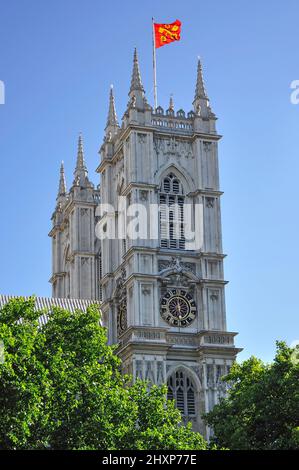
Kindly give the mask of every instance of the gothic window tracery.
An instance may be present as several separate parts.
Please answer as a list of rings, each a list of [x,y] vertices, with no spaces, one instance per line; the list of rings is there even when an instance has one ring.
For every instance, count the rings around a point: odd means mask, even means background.
[[[160,206],[160,245],[163,248],[178,249],[185,249],[184,218],[184,206],[185,196],[183,187],[179,179],[172,172],[162,180],[160,188],[159,202]]]
[[[167,382],[168,390],[167,398],[171,400],[175,400],[176,405],[179,410],[184,418],[193,418],[196,414],[195,391],[194,383],[191,378],[182,370],[178,370],[172,374],[169,378]]]

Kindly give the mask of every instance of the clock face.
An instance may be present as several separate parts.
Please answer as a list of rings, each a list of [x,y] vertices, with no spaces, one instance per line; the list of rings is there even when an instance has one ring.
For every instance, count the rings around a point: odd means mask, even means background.
[[[196,316],[197,311],[196,304],[194,300],[190,294],[186,291],[182,289],[172,289],[167,292],[164,296],[161,301],[161,315],[164,320],[172,326],[186,327],[192,323]]]

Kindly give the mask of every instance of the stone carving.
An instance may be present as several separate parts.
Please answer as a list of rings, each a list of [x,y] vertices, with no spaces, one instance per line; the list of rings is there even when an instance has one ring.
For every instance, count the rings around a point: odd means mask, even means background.
[[[162,361],[158,361],[157,364],[157,384],[160,384],[165,382],[164,373],[163,363]]]
[[[137,135],[138,137],[138,142],[141,144],[145,144],[146,142],[146,140],[147,134],[138,133]]]
[[[197,344],[197,343],[196,339],[192,337],[188,337],[177,335],[168,335],[167,338],[169,343],[174,344],[185,345],[189,345],[196,346]]]
[[[222,366],[221,365],[217,365],[216,368],[216,383],[218,384],[220,381],[221,377],[223,374],[222,370]]]
[[[154,138],[154,146],[156,153],[169,156],[174,156],[188,158],[193,158],[192,145],[190,142],[182,140],[177,139],[176,137],[166,138],[162,138]]]
[[[135,365],[136,363],[135,375],[136,379],[143,379],[142,365],[142,361],[140,360],[136,360],[136,361]]]
[[[192,369],[195,373],[199,379],[202,385],[203,383],[203,367],[201,366],[191,366]]]
[[[153,383],[155,383],[155,379],[153,370],[152,369],[152,362],[150,361],[146,361],[146,367],[145,380],[148,380],[152,382]]]
[[[217,290],[213,290],[212,292],[211,290],[210,298],[213,302],[214,301],[218,300],[219,296],[219,291]]]
[[[206,199],[206,207],[209,208],[213,208],[214,206],[214,198],[208,197]]]
[[[203,147],[206,154],[209,154],[212,150],[212,143],[210,142],[205,142],[207,141],[203,142]]]
[[[210,344],[233,344],[232,338],[230,336],[226,335],[207,335],[209,336],[204,336],[204,342]]]
[[[201,115],[201,107],[199,103],[196,105],[196,115],[199,116]]]
[[[182,262],[180,257],[172,257],[171,260],[159,260],[158,265],[159,273],[168,269],[172,269],[178,272],[187,271],[189,271],[195,274],[196,270],[196,266],[194,263]]]
[[[162,338],[161,333],[159,332],[144,330],[140,330],[135,333],[136,337],[137,337],[143,340],[161,340]]]
[[[116,284],[117,285],[115,299],[116,297],[117,309],[117,331],[118,335],[122,334],[127,328],[127,297],[126,288],[124,284],[126,277],[126,271],[122,268],[121,272],[121,276],[117,279]]]
[[[173,286],[182,287],[188,288],[190,295],[192,291],[192,290],[190,287],[190,279],[184,275],[180,273],[177,274],[169,275],[166,280],[166,284]]]
[[[148,286],[143,286],[142,289],[142,294],[146,296],[151,294],[151,288]]]
[[[214,372],[213,365],[211,364],[207,364],[206,368],[207,374],[207,386],[210,387],[214,387]]]
[[[129,106],[133,108],[137,107],[136,106],[136,97],[137,96],[133,95]]]
[[[144,190],[140,190],[139,192],[140,198],[141,201],[145,201],[148,200],[148,191]]]
[[[74,180],[73,184],[75,185],[73,186],[79,186],[80,184],[80,177],[81,176],[77,175]]]
[[[62,213],[62,203],[60,202],[58,202],[56,209],[58,213]]]

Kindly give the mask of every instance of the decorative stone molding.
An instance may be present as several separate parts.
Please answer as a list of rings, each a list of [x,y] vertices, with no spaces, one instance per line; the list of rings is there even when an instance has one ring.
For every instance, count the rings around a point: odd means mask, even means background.
[[[206,154],[209,154],[212,150],[212,144],[213,146],[212,142],[210,142],[204,141],[203,143],[203,147]]]
[[[217,290],[212,290],[210,293],[210,299],[213,301],[217,301],[219,297],[219,291]]]
[[[117,306],[117,334],[119,335],[123,333],[127,328],[127,295],[126,288],[124,284],[126,277],[126,272],[124,268],[122,268],[120,277],[117,279],[116,284],[117,285],[115,297],[116,302]]]
[[[215,199],[216,198],[207,197],[206,200],[206,207],[208,208],[212,208],[214,207]]]
[[[203,368],[202,364],[201,366],[197,365],[199,366],[191,366],[191,368],[197,376],[199,379],[202,385],[203,383]]]
[[[88,215],[88,209],[86,208],[80,208],[80,216],[84,216]]]
[[[209,344],[229,345],[233,345],[234,344],[233,337],[229,335],[221,334],[212,334],[204,336],[204,343]]]
[[[177,137],[165,138],[156,137],[154,140],[154,146],[156,153],[161,155],[181,157],[188,158],[194,158],[192,149],[192,145],[190,142],[183,140],[179,140]]]
[[[144,285],[143,287],[142,285],[142,294],[146,296],[151,294],[152,291],[150,286],[148,286]]]
[[[143,144],[147,143],[146,142],[147,134],[138,133],[137,135],[138,139],[138,143]]]
[[[144,190],[140,190],[139,193],[140,200],[143,201],[143,202],[148,200],[148,191]]]
[[[178,256],[176,257],[172,257],[171,260],[159,260],[158,263],[158,268],[160,273],[165,270],[172,269],[178,272],[187,271],[189,271],[195,274],[196,270],[196,266],[195,263],[183,262],[182,262],[180,257]]]
[[[199,343],[198,342],[197,338],[190,336],[175,334],[167,334],[167,342],[174,345],[180,345],[195,346]]]

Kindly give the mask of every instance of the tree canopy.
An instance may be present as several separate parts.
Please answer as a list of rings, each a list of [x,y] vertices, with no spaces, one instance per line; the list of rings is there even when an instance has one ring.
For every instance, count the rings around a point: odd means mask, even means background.
[[[107,345],[106,329],[100,325],[100,312],[97,306],[89,307],[87,312],[77,311],[73,313],[60,308],[53,308],[47,323],[41,327],[37,321],[42,312],[34,311],[35,300],[13,299],[0,310],[0,338],[4,345],[4,359],[0,364],[0,449],[100,449],[104,450],[141,449],[189,450],[206,449],[207,445],[200,434],[193,432],[190,425],[183,426],[179,412],[172,401],[167,400],[165,387],[152,386],[140,381],[133,384],[131,378],[120,373],[120,359],[116,356],[114,348]]]
[[[205,417],[206,422],[213,427],[215,436],[214,440],[217,445],[232,449],[266,450],[293,449],[299,449],[299,348],[294,349],[290,348],[283,342],[278,342],[276,355],[273,363],[267,365],[257,358],[252,357],[241,364],[235,363],[224,380],[229,386],[229,391],[227,397],[221,400]]]

